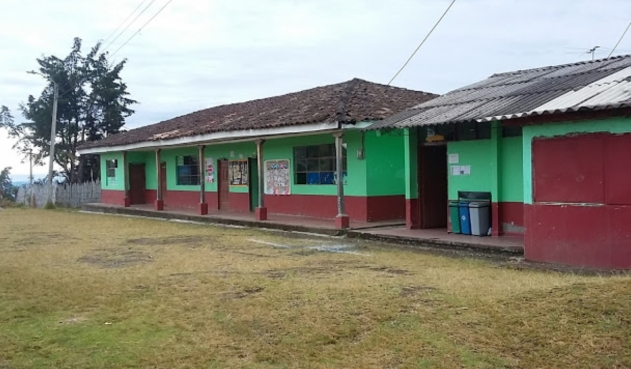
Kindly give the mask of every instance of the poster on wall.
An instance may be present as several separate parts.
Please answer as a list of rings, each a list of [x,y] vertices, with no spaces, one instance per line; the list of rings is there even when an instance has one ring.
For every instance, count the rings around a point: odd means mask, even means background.
[[[265,187],[265,194],[270,195],[290,195],[290,163],[288,159],[283,159],[281,160],[273,160],[265,161],[265,171],[264,175],[265,179],[264,183]]]
[[[208,183],[214,183],[215,179],[214,166],[214,159],[212,158],[206,158],[205,161],[205,182]]]
[[[248,160],[234,160],[229,162],[229,180],[230,186],[248,186]]]

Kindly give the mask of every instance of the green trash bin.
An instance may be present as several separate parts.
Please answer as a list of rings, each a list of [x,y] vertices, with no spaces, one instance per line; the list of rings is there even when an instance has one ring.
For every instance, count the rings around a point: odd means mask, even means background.
[[[456,234],[460,234],[461,232],[460,222],[459,209],[459,202],[457,201],[449,201],[449,205],[450,219],[452,227],[452,233]]]

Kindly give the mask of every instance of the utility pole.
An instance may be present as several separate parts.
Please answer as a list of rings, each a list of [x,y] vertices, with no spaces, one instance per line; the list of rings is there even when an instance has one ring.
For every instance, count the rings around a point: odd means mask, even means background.
[[[29,179],[29,191],[28,206],[33,206],[33,165],[32,150],[33,149],[29,150],[29,161],[30,167],[29,165],[30,170]]]
[[[48,206],[52,205],[53,187],[53,170],[55,150],[56,130],[56,122],[57,114],[58,96],[59,92],[57,83],[52,80],[54,93],[53,108],[52,116],[51,133],[50,152],[49,159],[48,182],[48,187],[47,204]]]

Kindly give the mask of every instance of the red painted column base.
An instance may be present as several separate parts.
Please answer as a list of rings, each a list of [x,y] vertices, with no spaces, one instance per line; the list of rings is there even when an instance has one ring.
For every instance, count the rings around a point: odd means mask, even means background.
[[[407,229],[420,229],[420,222],[419,199],[406,199],[406,225]]]
[[[348,229],[350,226],[350,219],[348,215],[344,214],[340,214],[336,216],[335,221],[335,225],[336,229]]]
[[[124,199],[124,207],[130,207],[131,205],[131,203],[130,198],[126,196]]]
[[[156,211],[162,211],[164,208],[164,204],[163,200],[155,200],[154,206]]]
[[[261,207],[256,207],[255,210],[255,219],[258,221],[264,221],[268,219],[267,208],[265,207],[259,208]]]
[[[207,215],[208,213],[208,203],[199,203],[198,206],[198,214],[201,215]]]

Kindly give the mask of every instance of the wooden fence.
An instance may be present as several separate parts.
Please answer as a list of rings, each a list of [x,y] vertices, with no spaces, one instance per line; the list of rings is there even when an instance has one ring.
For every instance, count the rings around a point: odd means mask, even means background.
[[[79,207],[84,204],[89,203],[99,203],[101,200],[101,186],[99,181],[88,182],[77,184],[57,184],[53,186],[53,204],[71,207]],[[16,200],[17,203],[29,206],[31,197],[33,198],[34,207],[45,207],[48,194],[48,187],[45,185],[34,185],[30,188],[28,185],[19,188]]]

